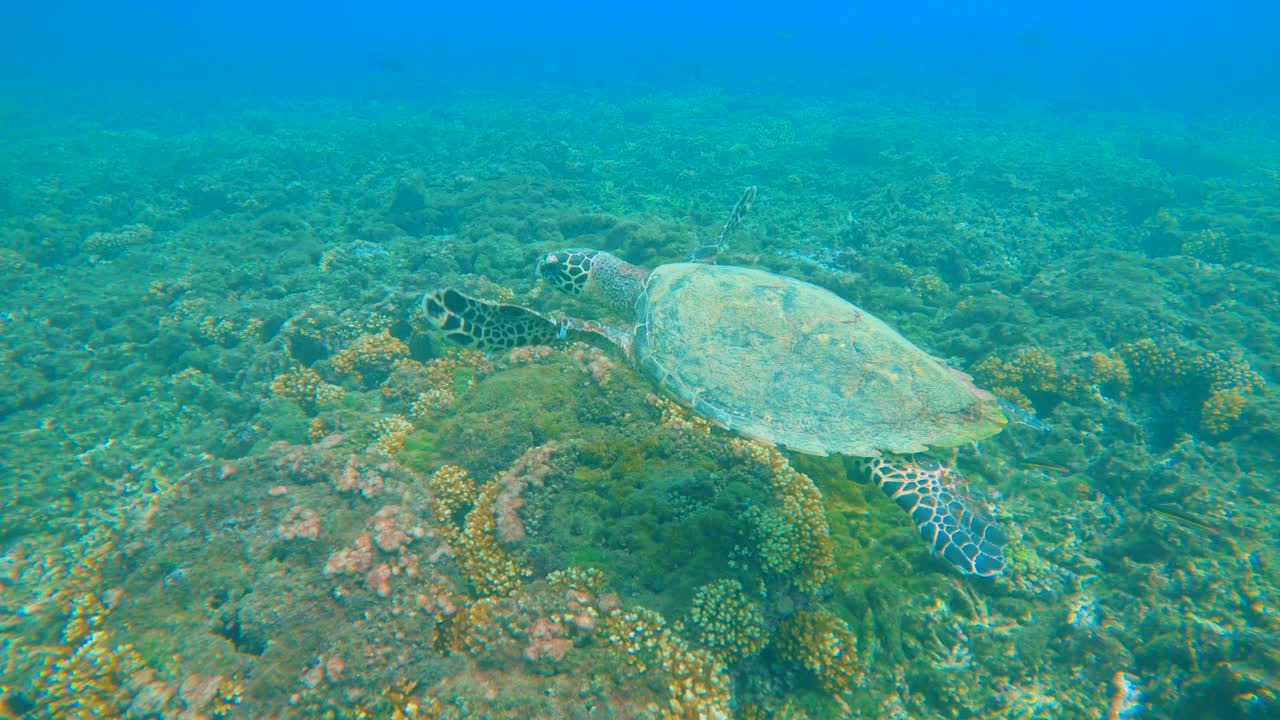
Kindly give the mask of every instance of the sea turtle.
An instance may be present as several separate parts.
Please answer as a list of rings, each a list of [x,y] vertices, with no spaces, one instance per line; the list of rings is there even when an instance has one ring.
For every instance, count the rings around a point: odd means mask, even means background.
[[[686,407],[730,431],[801,453],[850,456],[910,516],[935,552],[965,574],[994,577],[1004,569],[1005,534],[957,493],[957,472],[922,453],[980,440],[999,432],[1007,421],[995,397],[971,383],[971,378],[924,352],[876,317],[829,291],[809,283],[755,269],[695,262],[664,264],[649,272],[604,251],[571,248],[544,255],[537,268],[542,278],[567,293],[612,305],[630,320],[621,328],[581,319],[554,319],[525,307],[476,299],[454,289],[435,290],[423,298],[424,315],[453,342],[484,349],[554,342],[573,333],[605,338],[618,347],[628,360]],[[748,188],[715,244],[700,246],[701,260],[712,259],[750,204],[755,188]]]

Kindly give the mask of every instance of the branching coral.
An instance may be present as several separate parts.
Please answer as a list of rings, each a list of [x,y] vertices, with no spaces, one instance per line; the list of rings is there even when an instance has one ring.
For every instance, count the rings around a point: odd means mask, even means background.
[[[695,719],[726,720],[731,717],[730,706],[731,697],[729,679],[722,664],[708,651],[690,649],[685,641],[669,628],[661,615],[648,609],[637,608],[630,610],[617,609],[607,616],[601,626],[601,632],[613,646],[620,650],[629,668],[639,674],[658,672],[666,676],[669,695],[662,717],[671,720]]]
[[[732,665],[759,652],[766,645],[767,635],[763,614],[759,605],[746,597],[741,583],[735,580],[722,579],[700,587],[695,593],[689,615],[689,624],[698,643],[709,650],[727,665]]]
[[[844,621],[827,610],[799,612],[785,619],[780,625],[775,636],[774,645],[782,657],[803,667],[813,674],[823,688],[829,692],[838,694],[848,690],[862,671],[859,659],[856,636]]]
[[[754,551],[765,571],[786,576],[803,592],[813,594],[819,592],[834,568],[834,548],[821,494],[808,476],[795,470],[781,453],[774,449],[752,441],[733,439],[732,444],[736,450],[769,467],[772,472],[771,484],[780,501],[777,507],[753,508],[747,512],[747,520],[753,529]]]
[[[376,439],[375,446],[381,452],[387,455],[393,455],[403,449],[405,439],[413,429],[413,424],[401,415],[391,415],[379,419],[372,424],[371,429]]]
[[[385,329],[375,334],[365,334],[356,339],[351,345],[335,355],[332,360],[332,365],[338,373],[352,377],[359,381],[367,380],[378,381],[385,378],[391,371],[396,361],[409,355],[409,348],[403,341],[391,335],[389,330]]]
[[[1216,352],[1200,351],[1181,341],[1161,341],[1146,338],[1118,346],[1114,352],[1126,363],[1136,387],[1184,396],[1200,406],[1200,429],[1212,436],[1227,433],[1242,416],[1248,396],[1262,391],[1266,382],[1243,358]]]
[[[327,383],[312,369],[303,367],[278,375],[272,382],[271,389],[275,395],[298,403],[304,410],[313,411],[317,406],[341,400],[345,392],[340,386]]]
[[[68,567],[53,598],[65,617],[58,643],[36,649],[44,658],[31,691],[31,699],[45,716],[74,719],[81,718],[122,717],[134,698],[133,678],[142,676],[146,664],[130,645],[114,644],[104,626],[109,610],[109,594],[100,593],[102,565],[115,548],[114,534],[97,532],[90,534],[98,539],[89,553]]]
[[[1014,352],[1008,360],[990,356],[973,370],[983,386],[988,388],[995,394],[1025,409],[1032,408],[1031,398],[1037,396],[1049,396],[1057,398],[1065,398],[1079,395],[1084,387],[1081,379],[1060,369],[1054,358],[1041,348],[1023,348]]]
[[[412,415],[417,418],[429,416],[452,405],[456,400],[461,387],[470,387],[478,377],[491,373],[494,369],[493,363],[482,353],[477,351],[454,351],[444,356],[433,359],[423,366],[423,379],[425,386],[418,395],[412,406]]]
[[[473,480],[462,470],[454,466],[444,466],[429,481],[432,498],[432,510],[438,529],[446,540],[454,546],[458,567],[480,597],[507,595],[519,587],[522,581],[531,574],[515,557],[500,546],[497,539],[497,526],[494,509],[503,486],[496,479],[477,489]],[[464,509],[465,515],[460,522],[458,516]]]

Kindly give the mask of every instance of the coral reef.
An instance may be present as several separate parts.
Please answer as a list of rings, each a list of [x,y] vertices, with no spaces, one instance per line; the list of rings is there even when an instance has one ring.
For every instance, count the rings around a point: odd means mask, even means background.
[[[8,480],[0,560],[0,715],[23,717],[610,717],[927,718],[1280,717],[1276,461],[1280,408],[1265,382],[1280,362],[1280,216],[1272,139],[1230,111],[1202,128],[1158,109],[1089,120],[1021,105],[1002,116],[962,103],[893,103],[868,95],[770,102],[768,119],[732,93],[554,96],[557,113],[521,112],[521,98],[437,97],[426,104],[315,102],[303,113],[248,109],[222,122],[119,132],[113,118],[32,125],[0,149],[0,361],[0,475]],[[444,286],[589,318],[599,309],[545,291],[529,272],[538,255],[556,246],[605,247],[647,267],[680,259],[716,231],[730,183],[759,182],[764,200],[719,260],[787,273],[848,297],[1010,400],[1051,419],[1052,431],[1011,428],[954,458],[988,488],[1013,534],[1008,575],[982,584],[949,577],[925,557],[912,530],[874,488],[851,482],[837,460],[796,456],[734,440],[676,405],[645,397],[654,389],[605,347],[525,347],[492,356],[444,348],[416,310],[423,291]]]
[[[331,358],[333,369],[341,375],[352,378],[358,383],[373,385],[381,383],[391,372],[396,361],[408,357],[410,353],[408,345],[391,334],[388,328],[374,334],[363,334],[352,343]]]
[[[275,395],[297,403],[309,412],[314,412],[317,407],[324,404],[341,401],[345,391],[341,386],[327,383],[313,370],[304,366],[295,370],[283,373],[272,380],[271,389]]]
[[[845,622],[827,610],[800,611],[783,620],[775,633],[774,647],[783,658],[802,667],[811,673],[827,693],[840,694],[849,691],[858,684],[858,678],[865,669],[860,665],[857,638]]]
[[[695,593],[689,615],[689,623],[695,642],[711,651],[728,667],[759,652],[767,642],[768,637],[763,614],[758,604],[748,599],[740,582],[728,579],[722,579],[700,587]]]
[[[820,592],[834,567],[834,551],[821,494],[808,476],[795,470],[779,451],[756,442],[734,439],[731,444],[740,453],[769,468],[772,475],[772,485],[780,501],[780,506],[748,509],[746,517],[753,529],[752,553],[767,572],[785,577],[803,592],[814,594]]]
[[[459,568],[476,594],[482,597],[507,595],[514,591],[532,573],[498,543],[495,509],[504,485],[497,479],[477,488],[474,482],[461,468],[446,466],[435,473],[427,484],[433,496],[432,511],[437,530],[454,548]],[[460,522],[457,515],[465,511]]]

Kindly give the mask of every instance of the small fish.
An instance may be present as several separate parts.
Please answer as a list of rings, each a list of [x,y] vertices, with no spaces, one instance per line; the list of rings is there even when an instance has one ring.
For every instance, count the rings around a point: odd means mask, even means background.
[[[1210,522],[1199,516],[1171,506],[1152,506],[1151,511],[1165,519],[1189,527],[1204,531],[1216,537],[1222,534],[1218,528]]]
[[[1025,468],[1035,469],[1047,472],[1054,472],[1066,475],[1072,472],[1071,468],[1063,466],[1036,462],[1024,461],[1020,463]]]
[[[1041,432],[1050,432],[1052,427],[1038,418],[1034,415],[1026,410],[1008,401],[1001,399],[999,405],[1008,418],[1013,422],[1027,426]]]

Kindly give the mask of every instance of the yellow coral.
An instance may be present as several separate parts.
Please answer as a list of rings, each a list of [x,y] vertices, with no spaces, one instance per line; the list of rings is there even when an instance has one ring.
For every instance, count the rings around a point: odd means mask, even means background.
[[[1174,345],[1157,342],[1149,337],[1134,342],[1118,345],[1114,350],[1115,354],[1120,357],[1129,369],[1132,380],[1135,385],[1160,387],[1166,384],[1177,384],[1186,380],[1194,373],[1191,360],[1186,353],[1180,352]]]
[[[381,418],[372,424],[371,429],[376,438],[375,444],[378,450],[387,455],[394,455],[403,449],[405,438],[413,429],[412,423],[402,416],[397,414]]]
[[[1088,355],[1089,373],[1089,379],[1092,384],[1105,388],[1117,396],[1122,396],[1129,390],[1132,381],[1128,366],[1123,359],[1112,353],[1105,353],[1095,352]]]
[[[861,672],[856,636],[844,621],[827,610],[799,612],[784,620],[779,626],[774,643],[782,657],[803,667],[813,674],[823,688],[829,692],[839,694],[849,689]]]
[[[271,387],[273,393],[278,396],[296,402],[309,412],[319,405],[338,401],[346,394],[342,387],[327,383],[313,370],[305,366],[279,375],[273,381]]]
[[[795,470],[780,452],[757,442],[735,438],[731,442],[736,451],[747,454],[755,460],[769,467],[772,472],[772,485],[781,502],[777,508],[753,509],[747,515],[755,531],[756,552],[764,568],[773,573],[788,575],[801,591],[812,594],[819,592],[834,569],[834,548],[821,494],[808,476]]]
[[[316,417],[311,420],[308,430],[308,438],[312,443],[316,443],[323,439],[330,434],[330,430],[322,418]]]
[[[236,679],[224,679],[218,686],[215,692],[210,709],[210,715],[215,718],[228,718],[242,702],[243,687]]]
[[[1219,435],[1228,431],[1234,423],[1242,414],[1245,403],[1245,397],[1239,388],[1234,387],[1212,391],[1202,407],[1200,420],[1202,429],[1207,433],[1214,435]]]
[[[1118,346],[1115,351],[1129,367],[1135,385],[1160,390],[1171,388],[1200,402],[1200,428],[1208,434],[1219,435],[1226,433],[1241,416],[1249,395],[1262,391],[1266,382],[1241,356],[1200,351],[1184,342],[1177,340],[1158,342],[1150,337]]]
[[[332,358],[332,365],[337,372],[361,380],[370,375],[384,375],[389,373],[396,361],[409,355],[409,348],[403,341],[391,335],[389,330],[385,329],[375,334],[363,334],[351,344]]]
[[[690,413],[681,406],[670,400],[656,395],[651,395],[646,399],[661,411],[661,426],[685,430],[706,434],[710,432],[711,426],[710,422],[703,418]]]
[[[454,526],[459,511],[472,507],[476,501],[477,489],[475,482],[465,470],[455,465],[447,465],[440,468],[427,483],[431,494],[431,512],[437,522],[447,527]]]
[[[496,479],[477,489],[474,482],[464,470],[455,466],[444,466],[428,481],[432,496],[432,510],[438,532],[455,547],[457,566],[481,597],[507,595],[514,591],[532,572],[499,545],[496,534],[495,504],[503,486]],[[470,506],[459,526],[457,514]]]
[[[730,704],[731,697],[729,678],[723,665],[708,651],[690,649],[685,641],[670,629],[661,615],[649,609],[636,608],[629,610],[619,609],[608,614],[601,625],[601,632],[619,652],[629,668],[639,675],[662,672],[667,678],[668,703],[661,716],[666,720],[702,719],[709,720],[727,720],[731,717]]]
[[[413,416],[419,418],[430,416],[456,402],[460,379],[465,376],[465,382],[468,386],[474,383],[477,377],[493,372],[495,366],[483,353],[476,351],[455,351],[441,357],[433,359],[424,366],[426,386],[418,395],[411,409]]]
[[[690,624],[697,642],[711,651],[727,665],[732,665],[759,652],[766,645],[767,637],[763,614],[758,604],[747,598],[741,584],[737,580],[723,579],[702,586],[695,592],[690,613]]]

